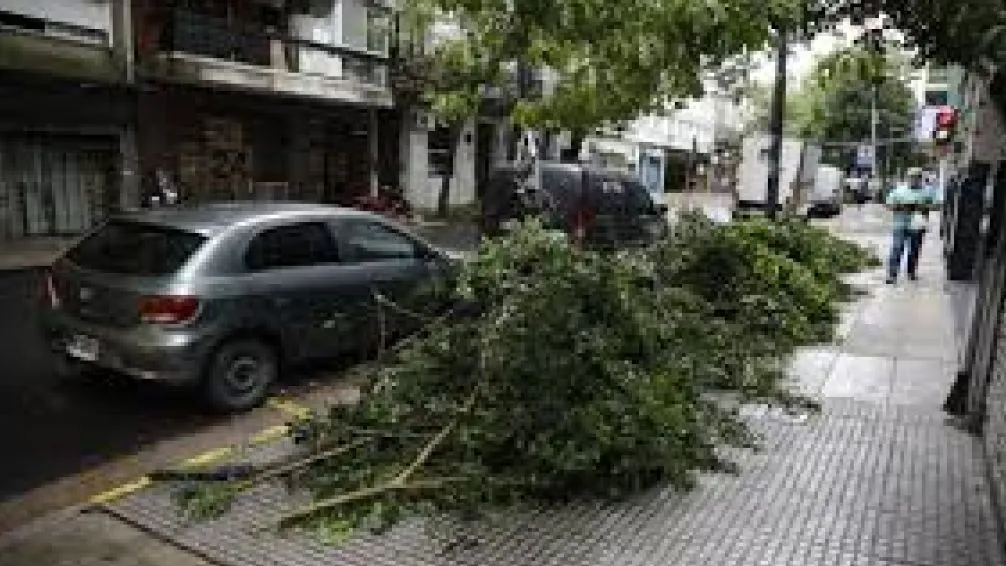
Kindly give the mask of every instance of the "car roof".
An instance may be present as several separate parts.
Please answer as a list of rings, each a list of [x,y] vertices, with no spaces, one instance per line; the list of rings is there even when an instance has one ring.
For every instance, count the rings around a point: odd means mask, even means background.
[[[319,215],[377,218],[374,214],[354,209],[321,204],[283,201],[234,201],[165,208],[135,210],[114,215],[112,219],[149,223],[198,233],[209,236],[222,232],[231,226],[252,224],[280,219]]]

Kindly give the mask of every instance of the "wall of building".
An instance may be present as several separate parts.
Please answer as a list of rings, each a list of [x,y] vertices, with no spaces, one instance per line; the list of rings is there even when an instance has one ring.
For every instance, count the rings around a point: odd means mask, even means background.
[[[444,176],[431,172],[430,162],[429,141],[430,129],[418,126],[413,122],[402,127],[402,184],[405,189],[406,197],[414,208],[421,211],[436,210]],[[476,151],[475,120],[470,120],[465,126],[460,136],[454,158],[453,175],[450,180],[450,193],[449,207],[464,206],[474,204],[476,196],[475,167],[476,161]]]

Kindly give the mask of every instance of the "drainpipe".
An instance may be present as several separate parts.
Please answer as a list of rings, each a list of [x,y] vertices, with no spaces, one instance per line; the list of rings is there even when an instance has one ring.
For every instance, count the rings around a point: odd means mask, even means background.
[[[133,17],[131,0],[113,0],[110,5],[112,26],[111,38],[113,59],[119,72],[119,79],[125,85],[131,107],[126,114],[127,118],[121,128],[119,138],[120,160],[118,166],[118,198],[112,200],[116,206],[124,209],[133,208],[139,205],[141,188],[139,154],[136,128],[140,118],[138,97],[142,96],[133,88],[136,82],[135,71],[135,36],[133,28]]]

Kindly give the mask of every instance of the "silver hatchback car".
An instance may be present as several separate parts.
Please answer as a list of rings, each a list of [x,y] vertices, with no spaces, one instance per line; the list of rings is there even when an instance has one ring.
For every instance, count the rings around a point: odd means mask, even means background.
[[[73,372],[95,366],[147,380],[202,387],[207,400],[218,409],[237,412],[259,404],[283,367],[289,364],[371,349],[383,333],[409,332],[422,324],[415,312],[433,313],[442,307],[423,290],[427,283],[446,280],[453,271],[453,260],[420,238],[383,217],[371,213],[318,205],[258,202],[217,204],[186,208],[143,211],[113,216],[71,248],[44,274],[44,325],[48,345]],[[386,308],[388,299],[402,308]]]

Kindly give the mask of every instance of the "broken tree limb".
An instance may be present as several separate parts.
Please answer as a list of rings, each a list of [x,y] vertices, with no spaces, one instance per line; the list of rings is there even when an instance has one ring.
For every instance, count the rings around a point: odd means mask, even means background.
[[[297,510],[282,517],[279,521],[279,528],[288,527],[299,521],[309,518],[325,510],[377,496],[390,491],[408,491],[413,490],[436,489],[450,483],[462,482],[468,479],[460,477],[454,478],[449,477],[415,481],[410,483],[396,483],[392,481],[380,485],[368,487],[322,500]]]
[[[460,417],[455,417],[451,422],[440,430],[424,447],[412,463],[390,482],[395,485],[401,485],[418,469],[426,462],[440,444],[456,429]],[[470,411],[477,397],[477,387],[468,397],[461,409],[461,415]]]

